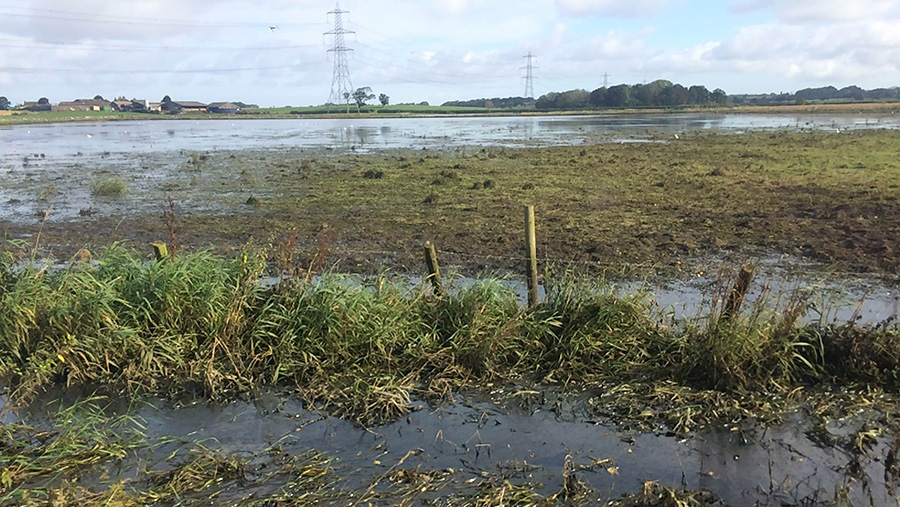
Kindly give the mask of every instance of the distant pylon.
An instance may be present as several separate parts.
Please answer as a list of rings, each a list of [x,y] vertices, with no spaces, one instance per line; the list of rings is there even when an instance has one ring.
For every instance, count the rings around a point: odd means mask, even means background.
[[[525,97],[534,101],[534,88],[533,84],[534,78],[534,71],[538,68],[533,66],[533,60],[537,57],[530,52],[522,58],[526,60],[526,66],[522,67],[521,69],[526,71],[526,76],[522,77],[526,81],[525,87]]]
[[[603,77],[603,86],[604,88],[608,88],[609,77],[610,77],[608,73],[604,73],[602,77]]]
[[[333,54],[333,78],[328,103],[333,104],[345,103],[349,109],[353,89],[347,57],[347,53],[354,50],[345,46],[345,35],[356,33],[344,29],[342,15],[350,13],[341,9],[339,3],[336,3],[335,9],[327,14],[334,16],[334,29],[324,34],[333,36],[333,47],[327,51]]]

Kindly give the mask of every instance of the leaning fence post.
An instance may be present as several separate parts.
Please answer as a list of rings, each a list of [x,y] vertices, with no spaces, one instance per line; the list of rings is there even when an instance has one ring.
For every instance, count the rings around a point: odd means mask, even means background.
[[[438,297],[443,297],[445,294],[441,279],[440,270],[434,244],[429,241],[424,244],[424,252],[426,265],[428,272],[427,279],[430,279],[435,293]]]
[[[743,302],[750,288],[755,272],[755,265],[749,264],[743,264],[741,268],[731,292],[722,313],[722,318],[727,320],[739,313]]]
[[[166,259],[168,256],[167,245],[163,242],[158,241],[153,243],[152,244],[157,260],[160,261]]]
[[[528,263],[526,267],[527,277],[527,298],[529,309],[538,304],[538,273],[536,249],[535,215],[534,206],[525,206],[526,236],[526,245],[528,256]]]

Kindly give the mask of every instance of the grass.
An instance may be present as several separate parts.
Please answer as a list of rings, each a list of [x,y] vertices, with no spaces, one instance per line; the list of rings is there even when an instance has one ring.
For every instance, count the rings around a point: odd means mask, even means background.
[[[487,113],[491,111],[484,108],[474,107],[439,106],[411,105],[390,105],[386,106],[374,105],[365,105],[360,108],[361,114],[368,115],[395,114],[455,114],[478,113]],[[343,104],[332,106],[311,106],[263,108],[244,109],[243,114],[268,116],[275,115],[315,115],[332,114],[337,116],[346,115],[347,106]],[[350,105],[350,114],[357,116],[356,103]]]
[[[123,120],[139,120],[148,118],[148,115],[136,113],[105,111],[83,111],[35,112],[17,111],[12,114],[0,116],[0,125],[34,124],[45,123],[55,123],[79,121],[100,121]]]
[[[91,192],[94,196],[101,197],[119,197],[124,196],[127,192],[127,184],[121,177],[111,176],[96,180],[91,187]]]
[[[892,273],[900,268],[900,253],[893,244],[900,224],[900,131],[870,131],[835,134],[770,132],[736,135],[694,134],[651,144],[633,143],[535,149],[490,148],[473,152],[437,151],[310,157],[304,153],[266,153],[264,162],[255,154],[210,153],[202,172],[165,183],[142,183],[141,193],[151,202],[164,202],[170,194],[187,211],[179,222],[181,240],[187,248],[215,248],[231,255],[251,236],[259,239],[297,228],[299,244],[314,243],[324,223],[336,236],[336,250],[347,263],[341,269],[372,271],[385,262],[393,268],[419,262],[421,244],[428,239],[436,245],[442,262],[463,266],[472,274],[482,265],[493,271],[517,268],[522,256],[522,205],[536,206],[539,256],[601,268],[631,264],[657,271],[705,270],[693,261],[731,254],[748,258],[781,253],[821,263],[838,270]],[[56,250],[69,254],[81,249],[109,246],[98,238],[85,245],[85,237],[108,238],[112,219],[98,216],[75,229],[62,220],[44,223],[43,239]],[[158,214],[127,209],[119,231],[128,231],[128,238],[147,244],[159,239]],[[259,185],[253,194],[264,206],[246,206],[247,195],[240,174],[244,170],[254,175]],[[19,180],[17,192],[34,196],[42,188],[38,181]],[[36,225],[9,225],[10,236],[36,232]],[[395,251],[393,258],[356,254],[369,251]],[[192,212],[192,203],[203,203],[203,213]]]
[[[48,489],[62,482],[73,480],[95,467],[102,467],[111,463],[120,463],[147,446],[141,435],[139,422],[126,415],[112,416],[107,414],[102,399],[95,398],[58,409],[52,416],[53,423],[50,428],[39,428],[20,423],[8,425],[0,423],[0,505],[37,505],[46,503],[53,498]]]
[[[326,454],[312,449],[290,454],[278,443],[258,451],[228,452],[213,441],[183,442],[164,436],[148,439],[141,421],[125,415],[114,415],[102,397],[91,397],[59,409],[38,427],[18,423],[0,426],[0,505],[21,507],[54,506],[132,506],[225,504],[246,507],[325,505],[344,504],[352,498],[350,505],[414,505],[421,503],[438,506],[489,505],[551,506],[556,505],[586,505],[598,498],[582,472],[596,468],[597,464],[581,465],[566,456],[562,472],[562,488],[546,496],[538,492],[543,486],[528,482],[528,464],[506,463],[491,471],[433,470],[421,465],[409,466],[422,449],[411,450],[392,467],[359,471],[350,469]],[[641,492],[614,500],[609,505],[634,507],[721,505],[711,493],[674,490],[648,481]],[[370,484],[358,483],[359,473],[365,473]],[[154,450],[166,447],[164,460]]]
[[[174,439],[165,436],[148,442],[141,422],[127,415],[111,415],[102,398],[92,397],[61,408],[38,427],[17,423],[0,427],[0,506],[99,506],[200,505],[219,498],[238,484],[242,489],[265,486],[269,481],[281,484],[280,488],[269,488],[268,494],[258,498],[252,494],[233,501],[235,505],[254,506],[283,505],[306,505],[305,500],[334,501],[346,493],[337,489],[341,479],[331,467],[331,459],[324,454],[313,451],[292,455],[282,453],[275,447],[261,451],[258,456],[241,456],[213,449],[214,443],[195,442],[180,446],[161,462],[151,459],[155,448],[173,443]]]
[[[615,295],[605,284],[564,280],[549,289],[547,300],[530,312],[518,306],[515,294],[499,281],[485,280],[441,298],[432,297],[423,287],[405,285],[382,276],[362,285],[332,274],[315,281],[287,280],[268,290],[259,285],[266,266],[266,252],[247,252],[231,260],[200,252],[154,263],[118,246],[95,258],[95,264],[74,263],[60,271],[5,262],[0,269],[0,375],[13,385],[13,398],[26,401],[34,393],[54,385],[106,384],[136,390],[165,391],[200,385],[209,397],[225,397],[263,385],[292,385],[310,403],[368,427],[396,419],[409,411],[411,397],[443,397],[462,387],[477,387],[489,381],[526,381],[564,386],[605,385],[639,394],[636,398],[657,400],[658,418],[687,431],[721,417],[720,409],[752,411],[759,398],[752,393],[781,393],[786,406],[794,389],[832,383],[890,390],[898,386],[896,367],[900,362],[900,329],[895,325],[862,328],[854,325],[796,324],[791,309],[759,305],[727,319],[718,316],[673,327],[660,324],[649,297]],[[635,406],[600,395],[595,411],[635,418]],[[686,405],[678,400],[700,400]]]

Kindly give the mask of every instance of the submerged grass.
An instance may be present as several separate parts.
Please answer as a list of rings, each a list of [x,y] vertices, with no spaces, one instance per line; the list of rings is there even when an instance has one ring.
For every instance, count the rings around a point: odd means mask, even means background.
[[[146,448],[146,442],[141,438],[140,422],[126,415],[109,416],[98,399],[91,399],[59,410],[52,418],[55,423],[48,429],[20,423],[6,425],[0,423],[0,505],[40,505],[52,502],[54,495],[49,491],[77,478],[96,468],[103,468],[110,463],[120,463],[140,450]]]
[[[672,326],[661,323],[648,296],[619,296],[603,283],[584,283],[571,276],[549,286],[547,300],[531,311],[520,307],[512,290],[497,279],[478,282],[438,299],[421,287],[395,282],[382,275],[363,285],[332,274],[313,281],[286,280],[269,289],[259,283],[267,265],[265,252],[246,252],[231,260],[201,252],[149,263],[127,249],[113,247],[91,264],[78,263],[50,271],[44,265],[18,265],[10,258],[0,264],[0,373],[13,388],[13,399],[24,400],[53,385],[111,384],[135,390],[201,389],[211,398],[252,391],[262,385],[293,385],[307,401],[367,426],[398,418],[409,410],[411,397],[442,397],[461,387],[475,387],[493,381],[540,382],[565,386],[613,386],[597,400],[597,411],[640,420],[644,411],[625,405],[615,393],[657,400],[654,407],[668,406],[666,419],[687,430],[722,416],[754,410],[753,393],[766,393],[769,404],[789,401],[794,388],[813,385],[865,383],[872,389],[897,387],[900,356],[900,331],[894,323],[871,327],[815,324],[797,325],[795,308],[757,307],[726,318],[718,311],[705,320]]]

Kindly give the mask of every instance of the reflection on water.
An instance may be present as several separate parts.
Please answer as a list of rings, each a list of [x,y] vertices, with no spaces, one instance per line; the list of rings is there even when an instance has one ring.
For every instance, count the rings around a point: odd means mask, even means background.
[[[687,438],[663,431],[645,434],[596,420],[585,403],[591,392],[578,399],[545,389],[538,391],[509,387],[496,390],[489,401],[482,395],[458,394],[457,402],[428,407],[423,403],[408,417],[383,427],[363,429],[309,409],[295,397],[266,392],[254,402],[180,404],[157,400],[138,404],[136,414],[149,442],[167,442],[148,463],[165,464],[166,458],[189,450],[196,441],[215,451],[238,456],[256,455],[276,444],[280,454],[300,455],[313,448],[336,458],[335,471],[345,479],[343,487],[361,492],[394,463],[425,471],[452,471],[451,486],[436,495],[476,488],[480,479],[518,466],[528,473],[514,476],[516,483],[526,479],[547,495],[562,488],[562,469],[568,456],[583,467],[582,476],[594,490],[597,502],[640,491],[645,481],[656,481],[669,487],[710,490],[730,505],[822,505],[844,487],[852,505],[893,505],[896,500],[887,476],[890,441],[884,436],[876,437],[865,454],[840,445],[860,430],[860,420],[833,421],[824,428],[814,428],[814,422],[797,415],[782,425],[766,426],[751,420],[737,421],[694,433]],[[29,422],[39,421],[59,408],[58,402],[48,400],[22,410],[19,415]],[[241,493],[269,494],[283,485],[277,481],[242,484]],[[136,405],[127,400],[111,400],[107,410],[120,413]],[[538,395],[547,401],[524,405],[522,394]],[[828,438],[813,438],[814,430]]]
[[[618,115],[555,117],[443,118],[345,119],[205,121],[167,120],[13,126],[0,129],[0,162],[9,162],[40,152],[51,158],[72,156],[79,152],[89,156],[107,151],[120,154],[153,153],[182,150],[226,150],[303,147],[335,147],[360,150],[405,148],[420,149],[453,148],[463,146],[548,146],[632,140],[665,139],[686,131],[711,130],[734,132],[774,129],[840,131],[856,129],[900,128],[900,117],[890,114],[868,115],[777,115],[668,114],[664,115]]]

